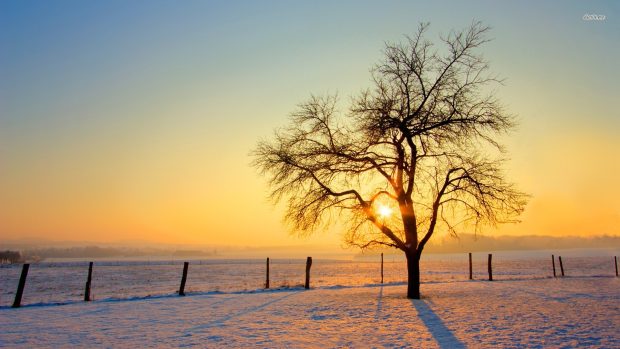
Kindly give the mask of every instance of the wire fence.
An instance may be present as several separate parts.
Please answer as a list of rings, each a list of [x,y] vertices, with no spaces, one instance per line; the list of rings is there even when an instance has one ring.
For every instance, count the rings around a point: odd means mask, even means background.
[[[178,294],[184,260],[159,260],[155,261],[94,261],[90,291],[90,300],[118,299]],[[266,288],[266,259],[247,259],[243,260],[190,260],[185,289],[186,294],[210,292],[253,292]],[[89,261],[73,262],[43,262],[30,265],[20,304],[57,304],[84,300]],[[382,266],[378,254],[373,260],[357,261],[344,261],[315,259],[310,270],[310,287],[358,286],[380,284],[382,277],[385,283],[392,284],[405,283],[407,278],[407,263],[399,258],[388,256]],[[493,281],[514,280],[553,277],[551,255],[547,258],[525,258],[505,257],[494,255],[492,263]],[[469,277],[469,265],[467,253],[439,259],[421,260],[421,283],[467,281]],[[606,277],[617,276],[617,257],[577,257],[563,258],[563,266],[565,277]],[[271,259],[269,265],[269,285],[271,289],[292,288],[303,288],[305,279],[306,259]],[[0,308],[14,305],[23,269],[21,264],[2,264],[0,268]],[[475,253],[471,265],[474,280],[489,280],[487,254]],[[557,255],[554,259],[557,277],[561,276]]]

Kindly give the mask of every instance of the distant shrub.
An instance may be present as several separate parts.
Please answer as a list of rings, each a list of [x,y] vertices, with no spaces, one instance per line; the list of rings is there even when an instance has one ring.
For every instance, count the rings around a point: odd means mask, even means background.
[[[0,251],[0,263],[18,263],[23,261],[22,254],[18,251],[13,251],[8,250],[4,251]]]

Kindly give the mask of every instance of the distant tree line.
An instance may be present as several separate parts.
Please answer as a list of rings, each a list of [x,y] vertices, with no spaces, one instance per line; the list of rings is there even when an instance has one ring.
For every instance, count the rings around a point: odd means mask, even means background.
[[[460,234],[458,238],[450,236],[446,237],[442,240],[437,240],[433,243],[429,244],[428,251],[432,253],[453,253],[508,250],[546,250],[580,248],[620,248],[620,236],[606,236],[608,235],[589,237],[567,236],[537,236],[533,235],[525,236],[494,236],[467,234]]]
[[[23,259],[22,255],[19,251],[15,251],[7,250],[5,251],[0,251],[0,263],[18,263],[23,261]]]
[[[92,246],[86,246],[82,247],[52,248],[43,248],[27,250],[23,253],[30,259],[30,256],[35,256],[39,259],[54,258],[110,258],[133,257],[160,256],[187,257],[203,257],[215,255],[215,250],[211,251],[191,250],[171,250],[152,248],[144,248],[140,249],[132,248],[121,248]]]
[[[124,252],[118,249],[95,246],[87,246],[85,247],[53,248],[45,248],[26,251],[30,254],[37,255],[43,258],[88,258],[119,257],[124,256]]]

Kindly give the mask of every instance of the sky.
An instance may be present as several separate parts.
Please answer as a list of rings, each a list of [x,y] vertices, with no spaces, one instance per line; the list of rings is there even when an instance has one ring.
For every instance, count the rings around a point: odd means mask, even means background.
[[[505,139],[511,160],[507,164],[509,177],[532,196],[519,224],[488,229],[489,234],[575,236],[620,235],[620,186],[616,185],[620,168],[620,113],[616,105],[620,89],[620,3],[613,1],[377,1],[0,1],[0,240],[120,242],[246,246],[283,246],[305,244],[341,245],[338,228],[301,238],[291,234],[282,220],[283,209],[267,200],[268,186],[252,166],[249,153],[259,140],[269,138],[275,128],[284,126],[295,106],[313,94],[338,93],[344,101],[371,85],[369,70],[380,59],[385,42],[396,42],[415,32],[419,22],[431,22],[429,38],[436,40],[439,34],[468,26],[475,18],[492,27],[493,40],[481,50],[495,72],[507,80],[497,93],[509,112],[517,115],[520,127]],[[604,21],[585,21],[585,14],[604,15]]]

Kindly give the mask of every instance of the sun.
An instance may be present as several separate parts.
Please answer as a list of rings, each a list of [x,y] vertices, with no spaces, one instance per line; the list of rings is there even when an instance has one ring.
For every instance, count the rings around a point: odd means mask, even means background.
[[[389,217],[392,213],[392,209],[390,207],[383,205],[379,205],[378,210],[377,210],[379,215],[384,218],[385,218]]]

